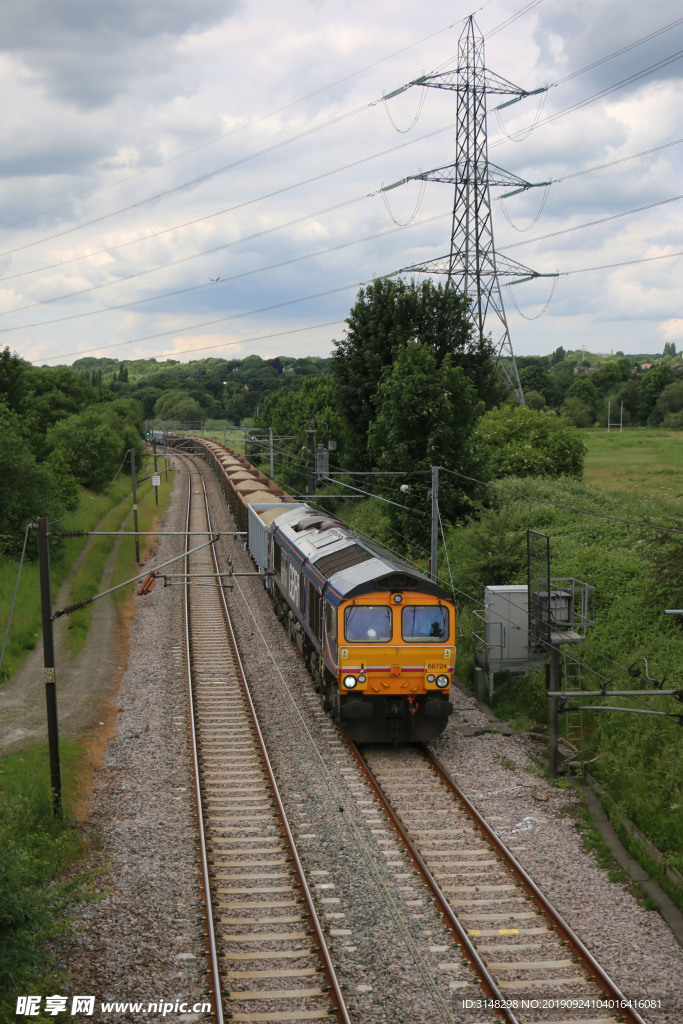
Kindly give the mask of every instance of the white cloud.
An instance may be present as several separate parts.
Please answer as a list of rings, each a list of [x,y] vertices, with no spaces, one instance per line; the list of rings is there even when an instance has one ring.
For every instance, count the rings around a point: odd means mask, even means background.
[[[327,353],[338,328],[282,333],[346,317],[358,282],[444,254],[448,249],[453,188],[429,183],[415,223],[398,233],[377,192],[380,186],[453,160],[455,94],[428,89],[420,119],[411,132],[395,133],[378,99],[386,92],[440,66],[453,67],[461,27],[445,0],[421,9],[403,0],[378,0],[377,4],[255,0],[249,3],[125,2],[114,6],[32,0],[9,12],[0,49],[0,82],[7,100],[0,132],[0,328],[18,327],[0,339],[32,360],[100,349],[121,358],[189,350],[238,338],[240,354]],[[680,26],[549,90],[536,129],[519,141],[507,139],[489,112],[490,160],[535,182],[557,177],[536,226],[526,233],[515,232],[492,201],[497,250],[541,272],[578,270],[677,250],[683,227],[683,206],[675,203],[571,233],[544,236],[672,197],[680,191],[683,145],[575,178],[574,173],[683,138],[678,63],[568,114],[561,112],[681,48]],[[514,348],[521,353],[585,342],[587,348],[646,350],[680,311],[679,266],[673,261],[562,277],[545,317],[530,322],[508,307]],[[528,88],[559,80],[679,18],[672,0],[658,4],[656,16],[631,0],[565,3],[549,0],[486,40],[487,67]],[[516,226],[532,223],[542,196],[536,191],[510,199],[507,208]],[[390,101],[392,115],[400,128],[409,126],[420,102],[420,90],[412,89]],[[524,314],[536,314],[547,297],[550,282],[542,280],[514,292]],[[511,132],[532,124],[538,100],[534,97],[502,112],[504,127]],[[481,29],[488,34],[518,9],[511,0],[499,0],[477,15]],[[411,185],[387,194],[396,221],[405,222],[412,213],[418,187]],[[63,296],[24,313],[7,313],[8,309]],[[225,327],[191,327],[222,315]],[[220,273],[221,287],[203,287]],[[63,323],[25,326],[61,317]],[[139,342],[166,329],[173,334]]]

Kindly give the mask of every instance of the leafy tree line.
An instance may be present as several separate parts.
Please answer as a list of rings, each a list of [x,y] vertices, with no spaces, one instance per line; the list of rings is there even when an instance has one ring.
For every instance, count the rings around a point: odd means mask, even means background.
[[[67,367],[34,367],[6,349],[0,355],[0,554],[14,555],[21,549],[25,525],[43,514],[55,519],[75,507],[80,486],[97,491],[110,482],[130,447],[142,454],[142,409],[139,403],[96,386],[84,374]]]
[[[398,547],[425,537],[431,466],[446,467],[439,483],[439,505],[444,518],[454,521],[475,511],[482,496],[480,481],[504,474],[582,475],[583,444],[573,426],[550,412],[509,405],[509,393],[499,375],[490,343],[475,336],[465,297],[428,280],[419,284],[379,279],[360,292],[349,315],[345,338],[336,342],[329,375],[305,381],[297,392],[270,394],[261,405],[258,422],[290,440],[280,443],[279,478],[292,493],[303,492],[306,485],[305,453],[301,451],[309,421],[316,420],[319,442],[337,441],[330,460],[339,469],[359,474],[351,483],[395,502],[386,513]]]
[[[327,369],[330,361],[312,356],[299,359],[283,356],[265,360],[255,354],[242,359],[207,358],[183,364],[173,360],[162,362],[152,359],[120,362],[114,359],[87,357],[76,361],[73,367],[96,387],[104,387],[117,396],[133,398],[141,403],[145,419],[179,424],[225,418],[236,425],[254,416],[265,396],[275,390],[296,390],[307,377],[319,375]]]
[[[533,408],[548,408],[558,411],[578,427],[606,426],[609,406],[611,422],[619,422],[623,402],[623,421],[625,426],[683,427],[683,360],[676,353],[674,343],[666,343],[662,357],[644,356],[626,357],[619,353],[616,357],[585,357],[581,352],[567,353],[560,347],[549,357],[521,357],[517,359],[520,378],[528,404]]]

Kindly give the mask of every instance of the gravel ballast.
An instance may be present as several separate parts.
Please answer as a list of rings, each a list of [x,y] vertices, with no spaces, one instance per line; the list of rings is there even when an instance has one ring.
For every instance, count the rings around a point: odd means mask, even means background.
[[[334,955],[353,1020],[365,1024],[440,1020],[435,998],[440,999],[443,1019],[474,1021],[486,1019],[480,1011],[460,1007],[460,997],[471,976],[341,739],[324,712],[300,657],[276,619],[261,578],[241,578],[230,596],[238,642],[297,844],[316,895],[316,905]],[[182,645],[181,588],[156,587],[147,597],[135,599],[139,610],[131,629],[129,662],[117,701],[121,709],[116,732],[97,776],[87,833],[97,837],[98,851],[91,856],[92,866],[103,869],[95,884],[104,898],[76,909],[72,931],[61,952],[73,978],[73,992],[97,995],[97,999],[200,1002],[207,999],[202,910],[199,888]],[[451,724],[433,749],[541,888],[627,996],[661,999],[662,1009],[640,1011],[647,1021],[679,1022],[683,1017],[678,989],[683,970],[683,952],[658,914],[644,911],[622,885],[612,883],[583,848],[576,824],[576,795],[545,783],[519,739],[488,733],[465,737]],[[236,572],[253,568],[241,540],[222,539],[219,558],[232,557]],[[456,691],[452,697],[463,722],[489,725],[469,697]],[[234,530],[218,486],[211,482],[215,529]],[[184,494],[180,475],[165,528],[182,529]],[[117,1014],[119,1020],[202,1020],[205,1014]],[[163,538],[149,566],[177,554],[178,538]]]

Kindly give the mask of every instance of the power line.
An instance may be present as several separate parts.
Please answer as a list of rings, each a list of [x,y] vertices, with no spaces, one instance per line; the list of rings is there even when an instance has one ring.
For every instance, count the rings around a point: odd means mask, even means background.
[[[8,327],[0,327],[0,333],[7,333],[37,327],[42,327],[124,309],[129,310],[137,306],[197,291],[215,287],[217,282],[194,285],[155,294],[142,299],[127,301],[119,304],[67,315],[48,320]],[[306,260],[316,258],[397,233],[407,229],[401,226],[349,241],[314,252],[290,258],[273,264],[221,278],[219,282],[221,286],[237,280],[289,266]],[[143,271],[133,277],[100,285],[33,303],[27,306],[6,310],[2,315],[24,311],[84,294],[133,279],[150,271]],[[449,214],[438,214],[412,223],[406,227],[417,227],[442,219]]]
[[[262,313],[284,308],[303,302],[310,301],[349,290],[367,286],[369,281],[362,281],[330,289],[310,295],[284,301],[256,309],[170,329],[135,339],[117,342],[82,351],[74,351],[52,356],[44,357],[45,361],[54,359],[67,358],[74,356],[80,357],[93,353],[148,341],[205,327],[214,326],[234,320],[256,315]]]
[[[293,334],[332,327],[345,323],[345,320],[335,320],[326,322],[257,336],[244,338],[236,341],[227,341],[212,345],[207,345],[200,348],[194,346],[187,349],[178,349],[166,350],[158,354],[159,357],[168,356],[175,356],[190,353],[196,354],[200,352],[211,351],[228,347],[242,345],[246,346],[259,341],[288,336]]]
[[[498,249],[505,250],[554,238],[571,232],[582,230],[647,211],[682,200],[683,194],[661,200],[642,206],[603,217],[592,221],[566,228],[560,229],[543,235],[502,246]]]
[[[343,285],[339,287],[285,301],[256,309],[170,329],[139,337],[86,349],[42,357],[44,362],[56,359],[65,359],[73,356],[80,358],[94,353],[155,340],[159,338],[194,330],[200,328],[217,325],[282,308],[349,290],[369,286],[370,280]],[[623,262],[559,272],[552,276],[569,276],[574,274],[594,272],[679,257],[683,255],[683,251],[653,257],[647,257]],[[244,344],[245,341],[222,343],[214,347],[220,348],[235,344]],[[396,276],[402,271],[394,271],[384,277]],[[263,337],[275,337],[281,334],[263,335]],[[346,321],[339,320],[331,323],[340,323]],[[208,350],[208,346],[199,350]]]
[[[612,85],[603,89],[556,112],[547,116],[536,123],[535,127],[540,128],[590,104],[599,99],[603,98],[660,70],[681,59],[683,55],[683,49],[674,53]],[[501,139],[491,143],[489,148],[492,149],[504,144],[509,139]]]
[[[616,166],[637,158],[659,152],[680,144],[683,142],[683,137],[644,151],[588,168],[577,171],[563,176],[559,178],[553,179],[552,183],[561,183],[583,175]]]
[[[400,231],[434,222],[450,215],[445,212],[404,225],[358,239],[354,239],[325,249],[295,257],[273,264],[221,278],[221,284],[226,284],[240,279],[292,265],[310,259],[315,258],[394,234]],[[62,317],[9,327],[0,327],[0,333],[9,333],[93,316],[124,309],[128,310],[141,305],[213,287],[214,284],[204,283],[160,293],[140,299],[78,313],[68,314]],[[499,247],[500,251],[551,239],[569,233],[597,226],[679,201],[683,198],[683,194],[610,215],[599,219]],[[28,305],[3,311],[2,315],[24,311],[95,291],[133,279],[153,271],[141,271],[137,275],[33,303]],[[558,276],[587,272],[585,269],[576,271],[558,272]],[[667,254],[666,258],[677,254]]]
[[[31,242],[26,243],[0,253],[0,258],[8,256],[73,233],[86,227],[90,227],[155,201],[167,198],[176,193],[205,182],[226,172],[253,160],[276,151],[293,142],[299,141],[308,136],[349,118],[373,106],[380,101],[375,100],[306,130],[254,153],[246,156],[182,183],[110,212]]]
[[[363,74],[367,71],[400,55],[443,33],[453,29],[458,22],[454,22],[419,39],[326,85],[252,120],[160,162],[153,167],[144,169],[110,184],[94,190],[68,202],[47,209],[28,218],[6,225],[7,228],[14,228],[39,218],[68,208],[77,202],[81,202],[107,191],[154,172],[167,165],[250,128],[333,88]],[[489,4],[482,5],[481,11]]]
[[[607,62],[618,57],[672,29],[683,23],[683,18],[680,18],[675,21],[664,26],[646,36],[642,37],[637,40],[606,56],[595,61],[588,65],[557,80],[553,85],[558,86]]]
[[[159,271],[170,268],[200,257],[213,254],[248,240],[252,240],[274,231],[300,223],[313,217],[336,211],[367,198],[371,198],[379,193],[379,189],[375,191],[351,198],[312,214],[307,214],[284,225],[270,228],[243,238],[224,243],[196,253],[114,280],[42,301],[31,305],[11,310],[13,312],[65,298],[74,297],[109,287]],[[141,238],[135,241],[145,241],[184,227],[191,226],[214,217],[237,211],[261,201],[267,200],[377,159],[401,149],[429,139],[452,129],[454,125],[450,124],[417,138],[368,156],[262,195],[186,223]],[[105,249],[91,255],[101,255],[122,247],[123,245]],[[36,270],[0,279],[0,281],[11,280],[18,276],[39,272]],[[51,269],[64,264],[58,263],[52,266],[38,269]],[[135,243],[129,242],[122,245]]]

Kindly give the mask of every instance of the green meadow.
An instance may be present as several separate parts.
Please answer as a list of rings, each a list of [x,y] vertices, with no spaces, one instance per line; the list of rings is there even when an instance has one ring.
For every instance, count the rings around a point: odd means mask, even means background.
[[[613,428],[608,432],[605,428],[581,431],[587,448],[584,472],[584,483],[605,490],[660,498],[683,506],[683,431],[643,428],[630,428],[622,431]]]

